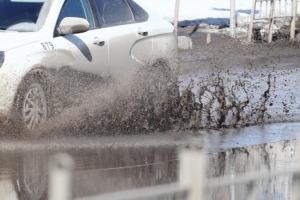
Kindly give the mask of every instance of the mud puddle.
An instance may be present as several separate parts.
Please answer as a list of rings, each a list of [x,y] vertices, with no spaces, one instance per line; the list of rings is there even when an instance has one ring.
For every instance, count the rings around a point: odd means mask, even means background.
[[[289,169],[296,165],[296,158],[299,154],[295,140],[299,135],[300,123],[282,123],[228,130],[210,131],[194,131],[157,133],[129,136],[121,136],[75,137],[71,137],[55,139],[42,139],[34,141],[28,141],[11,139],[0,141],[0,196],[8,199],[47,199],[48,179],[48,161],[51,156],[57,153],[67,153],[75,160],[75,166],[73,184],[73,198],[124,190],[164,184],[178,181],[178,155],[182,148],[193,145],[203,147],[208,154],[208,165],[206,176],[209,180],[218,177],[237,177],[243,174]],[[290,199],[292,176],[284,176],[257,182],[259,190],[259,199]],[[246,185],[239,185],[235,187],[225,187],[217,190],[207,191],[210,199],[245,199],[248,190]]]

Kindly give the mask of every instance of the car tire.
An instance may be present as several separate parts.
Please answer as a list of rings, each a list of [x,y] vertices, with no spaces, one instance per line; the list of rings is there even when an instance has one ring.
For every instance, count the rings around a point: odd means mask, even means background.
[[[49,102],[51,92],[48,86],[47,77],[44,72],[40,71],[35,72],[31,73],[25,77],[21,84],[16,100],[16,106],[15,104],[17,118],[21,123],[23,128],[28,131],[37,128],[41,124],[46,121],[50,114],[50,100]]]

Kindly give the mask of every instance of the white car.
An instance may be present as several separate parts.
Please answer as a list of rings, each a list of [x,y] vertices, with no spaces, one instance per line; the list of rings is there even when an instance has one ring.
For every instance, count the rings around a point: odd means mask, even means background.
[[[177,69],[177,37],[174,33],[174,27],[169,22],[165,21],[139,5],[133,0],[0,0],[0,115],[9,116],[13,113],[20,118],[28,129],[32,129],[37,125],[46,120],[51,114],[51,89],[51,77],[55,76],[61,69],[67,67],[73,70],[96,75],[104,79],[110,77],[120,82],[132,79],[139,69],[146,66],[159,66],[158,70],[164,68],[161,73],[169,72],[176,77]]]

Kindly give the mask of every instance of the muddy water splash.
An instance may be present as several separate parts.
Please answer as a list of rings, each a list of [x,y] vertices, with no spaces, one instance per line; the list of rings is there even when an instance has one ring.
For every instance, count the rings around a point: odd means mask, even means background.
[[[258,45],[245,47],[235,40],[218,36],[210,46],[202,46],[201,37],[193,33],[194,51],[180,52],[182,73],[179,77],[181,95],[179,99],[176,95],[164,95],[159,99],[163,102],[158,106],[155,102],[154,90],[148,85],[155,86],[154,82],[148,79],[149,72],[135,76],[136,80],[125,84],[113,84],[111,80],[105,81],[93,76],[86,76],[77,72],[73,72],[68,69],[62,70],[60,76],[55,80],[54,107],[54,116],[37,133],[42,134],[106,134],[162,131],[170,129],[181,130],[248,126],[249,125],[283,121],[294,121],[299,120],[300,113],[298,109],[300,103],[297,99],[300,99],[298,86],[300,82],[298,68],[299,59],[298,46],[289,46],[281,44],[272,46]],[[4,134],[18,132],[17,125],[10,120],[2,119],[0,132]],[[155,74],[161,76],[168,73]]]
[[[157,130],[177,129],[182,130],[210,128],[233,127],[238,127],[245,126],[267,122],[271,117],[267,112],[272,102],[271,98],[275,82],[271,75],[260,77],[264,85],[260,84],[261,89],[258,91],[256,82],[253,83],[253,78],[250,74],[245,72],[233,80],[219,73],[213,73],[208,77],[198,78],[197,90],[195,93],[191,84],[183,90],[180,98],[169,93],[158,106],[154,104],[153,92],[144,89],[139,82],[138,89],[130,90],[111,84],[107,88],[99,87],[91,89],[81,97],[80,103],[76,106],[72,106],[62,111],[60,115],[50,120],[47,124],[43,126],[43,131],[39,130],[37,132],[47,132],[69,134],[108,134],[123,133],[146,132]]]
[[[272,96],[274,96],[275,80],[272,74],[260,77],[260,81],[259,90],[253,74],[245,72],[233,79],[220,72],[215,72],[203,77],[198,77],[181,92],[180,98],[169,91],[162,99],[162,103],[154,105],[155,93],[149,89],[145,89],[149,82],[140,82],[146,78],[133,82],[138,87],[128,86],[121,86],[108,82],[97,82],[91,77],[84,85],[78,85],[78,77],[74,76],[71,80],[63,79],[58,87],[56,96],[60,101],[56,101],[57,103],[55,108],[56,116],[52,118],[40,128],[32,132],[32,135],[49,135],[54,136],[59,135],[98,134],[111,134],[122,133],[149,132],[157,130],[161,131],[170,129],[183,130],[211,128],[232,127],[239,127],[267,122],[272,116],[268,113],[268,109],[273,103]],[[12,120],[7,120],[1,128],[7,132],[11,131],[10,127],[14,124]],[[68,89],[76,84],[76,92]],[[12,131],[17,132],[17,128]]]
[[[141,132],[171,129],[176,120],[177,110],[179,98],[178,91],[176,94],[176,83],[170,72],[164,70],[162,75],[158,75],[155,69],[158,66],[151,66],[149,70],[139,72],[134,80],[128,83],[116,83],[111,80],[101,80],[97,77],[91,77],[88,75],[77,72],[68,72],[71,78],[67,78],[64,74],[54,82],[58,83],[55,89],[54,110],[54,116],[40,128],[33,131],[33,134],[41,135],[46,134],[66,135],[83,134],[104,134],[127,133]],[[156,83],[158,77],[158,83],[162,83],[165,79],[172,82],[159,85],[162,89],[157,91],[157,87]],[[169,84],[164,88],[163,86]]]

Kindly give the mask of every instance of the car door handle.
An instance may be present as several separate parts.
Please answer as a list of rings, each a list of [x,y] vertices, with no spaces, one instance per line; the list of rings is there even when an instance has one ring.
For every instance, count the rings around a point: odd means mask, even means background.
[[[147,36],[148,35],[148,31],[143,29],[144,28],[139,28],[138,30],[138,34],[143,36]]]
[[[93,43],[96,45],[100,46],[104,46],[105,45],[105,41],[100,39],[101,38],[95,37]]]

